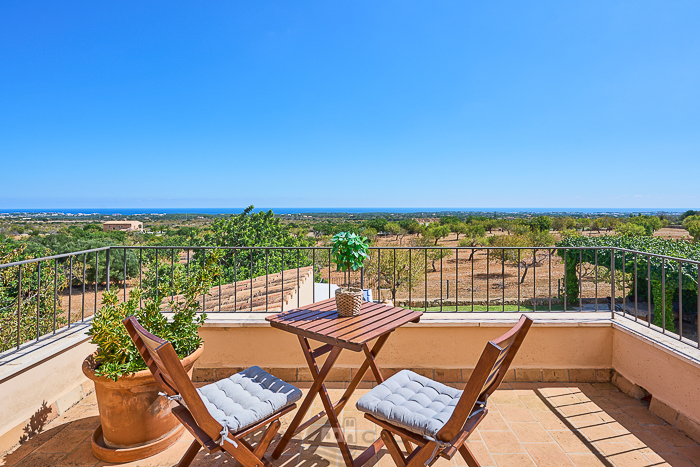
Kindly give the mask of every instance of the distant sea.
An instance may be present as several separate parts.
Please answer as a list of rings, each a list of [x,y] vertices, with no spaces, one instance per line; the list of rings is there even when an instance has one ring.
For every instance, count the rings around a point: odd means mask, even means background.
[[[280,214],[338,213],[429,213],[448,212],[481,213],[571,213],[598,214],[605,213],[609,214],[650,213],[664,212],[669,213],[682,213],[688,209],[670,208],[529,208],[513,208],[509,207],[497,208],[394,208],[324,208],[320,207],[312,208],[256,208],[255,211],[272,209],[273,213]],[[242,212],[244,208],[87,208],[73,209],[48,208],[44,209],[0,209],[0,214],[19,213],[48,213],[112,215],[116,214],[127,215],[158,214],[237,214]]]

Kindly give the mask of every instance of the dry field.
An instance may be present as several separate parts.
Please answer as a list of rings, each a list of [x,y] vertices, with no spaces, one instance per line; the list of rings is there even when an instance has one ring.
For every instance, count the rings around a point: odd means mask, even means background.
[[[441,298],[444,306],[455,307],[455,299],[463,306],[468,303],[484,305],[488,303],[498,309],[502,304],[514,306],[518,302],[530,304],[534,296],[539,306],[548,306],[550,294],[553,298],[553,304],[561,304],[563,297],[564,264],[562,259],[554,253],[550,256],[544,248],[538,255],[539,260],[536,266],[528,271],[523,282],[519,281],[525,270],[510,262],[503,263],[487,255],[486,250],[476,250],[473,261],[469,260],[469,252],[464,250],[436,262],[434,272],[432,268],[432,261],[428,258],[427,275],[412,279],[412,287],[410,291],[407,285],[400,287],[396,298],[400,301],[411,300],[415,306],[422,306],[427,297],[428,306],[440,306]],[[87,317],[94,313],[96,300],[98,309],[102,302],[103,284],[98,289],[96,298],[94,285],[89,285],[83,298],[82,286],[74,286],[71,296],[67,289],[62,293],[59,306],[63,311],[62,316],[67,317],[70,299],[71,322],[79,321],[83,315]],[[592,299],[596,297],[595,269],[589,268],[582,281],[582,299]],[[372,246],[388,247],[409,246],[416,237],[409,235],[397,240],[393,237],[381,237]],[[665,228],[656,232],[655,236],[678,240],[689,235],[686,230]],[[606,303],[611,291],[609,282],[598,281],[597,292],[601,304]],[[438,242],[438,246],[455,248],[458,243],[456,235],[452,234]],[[343,273],[331,270],[331,283],[344,284],[345,278]],[[376,299],[376,278],[366,277],[365,286],[374,288],[374,294]],[[425,262],[425,257],[414,249],[411,260]],[[351,276],[351,284],[360,285],[360,274],[356,273]],[[609,234],[605,232],[593,232],[585,231],[584,235],[596,236]],[[137,283],[137,279],[127,282],[127,294]],[[321,269],[321,278],[328,280],[328,267]],[[486,236],[506,234],[497,229]],[[391,297],[389,291],[382,291],[382,299]],[[120,300],[123,296],[123,284],[118,286]],[[579,304],[568,302],[569,307]],[[601,267],[599,276],[605,272]],[[532,254],[531,250],[527,250],[527,254]],[[622,296],[619,290],[617,296]]]

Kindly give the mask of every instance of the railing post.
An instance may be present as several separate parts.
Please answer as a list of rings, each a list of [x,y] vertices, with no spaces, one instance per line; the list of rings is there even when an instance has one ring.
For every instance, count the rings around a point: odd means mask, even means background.
[[[611,318],[614,319],[615,315],[615,249],[611,247],[611,297],[610,304],[611,314]]]
[[[111,246],[110,248],[106,250],[106,291],[109,292],[110,290],[110,276],[111,254]]]

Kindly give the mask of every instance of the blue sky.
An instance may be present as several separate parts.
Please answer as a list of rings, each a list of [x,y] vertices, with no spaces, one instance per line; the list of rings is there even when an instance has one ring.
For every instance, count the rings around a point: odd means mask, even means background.
[[[574,1],[544,2],[400,1],[375,2],[215,2],[1,2],[0,7],[0,208],[161,207],[240,207],[245,205],[291,207],[513,207],[700,208],[700,1]]]

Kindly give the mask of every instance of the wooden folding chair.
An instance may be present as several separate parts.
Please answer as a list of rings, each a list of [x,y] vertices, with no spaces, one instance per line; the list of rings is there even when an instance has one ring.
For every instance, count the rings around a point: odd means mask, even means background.
[[[523,315],[517,325],[496,340],[488,342],[464,390],[460,391],[407,370],[401,371],[370,391],[358,401],[357,408],[366,413],[364,417],[382,427],[381,438],[393,460],[400,467],[429,466],[440,457],[452,459],[458,451],[470,467],[480,467],[466,443],[467,439],[487,414],[487,399],[500,385],[511,363],[518,351],[532,323],[531,319]],[[407,452],[403,452],[394,436],[400,436]]]
[[[195,439],[177,465],[179,467],[188,467],[202,447],[211,453],[221,451],[227,452],[245,467],[259,467],[270,464],[263,456],[280,427],[279,417],[297,408],[295,403],[302,395],[299,389],[267,373],[257,367],[252,367],[231,377],[197,389],[185,371],[171,343],[147,332],[133,316],[122,321],[160,388],[169,400],[175,400],[179,405],[172,408],[172,412]],[[269,425],[254,448],[243,437]]]

